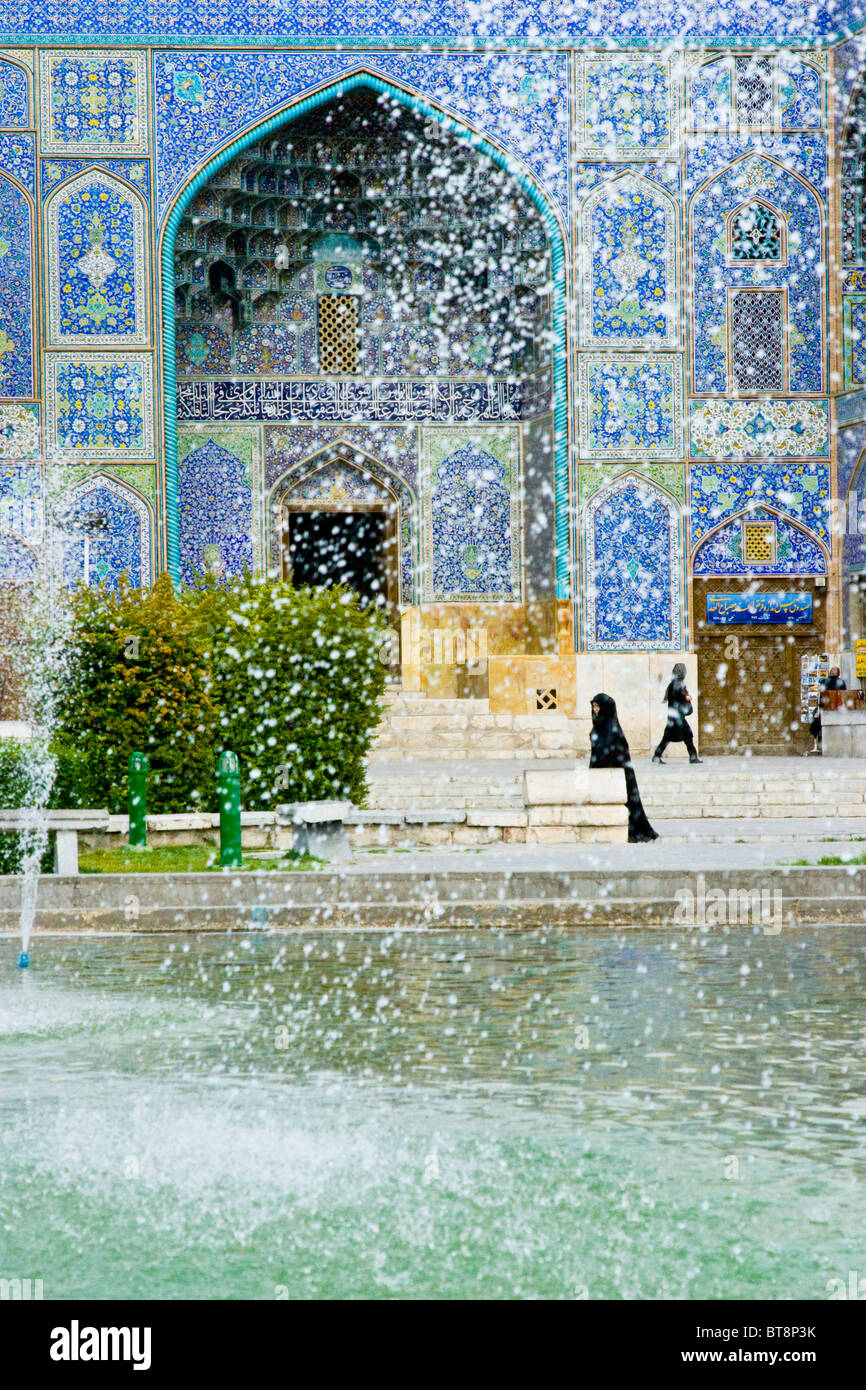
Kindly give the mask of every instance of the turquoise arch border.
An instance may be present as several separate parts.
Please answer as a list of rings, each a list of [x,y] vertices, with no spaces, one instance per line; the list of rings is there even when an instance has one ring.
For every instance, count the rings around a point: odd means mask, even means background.
[[[184,188],[168,214],[163,234],[161,263],[164,436],[165,444],[164,464],[167,567],[176,584],[180,582],[180,556],[177,412],[176,400],[177,380],[175,347],[174,258],[177,229],[191,199],[218,170],[252,144],[318,106],[360,86],[387,95],[440,124],[466,142],[473,145],[516,179],[540,213],[550,236],[554,311],[553,385],[554,404],[555,559],[557,598],[568,599],[571,591],[566,318],[566,250],[561,226],[542,190],[506,154],[470,128],[414,94],[371,73],[359,72],[341,78],[284,108],[247,131],[209,160]]]

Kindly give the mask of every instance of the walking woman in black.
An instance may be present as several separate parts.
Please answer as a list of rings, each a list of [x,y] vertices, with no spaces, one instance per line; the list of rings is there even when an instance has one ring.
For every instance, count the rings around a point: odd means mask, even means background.
[[[629,746],[618,720],[615,701],[607,694],[601,693],[593,697],[591,704],[592,718],[590,768],[607,768],[620,767],[624,770],[629,822],[628,838],[630,843],[650,841],[658,838],[644,812],[631,760]]]
[[[673,668],[672,678],[667,687],[663,699],[668,707],[667,724],[661,741],[655,751],[653,757],[653,763],[662,763],[662,756],[668,744],[672,742],[685,742],[691,764],[701,763],[694,744],[693,733],[686,716],[692,713],[691,699],[685,685],[686,669],[684,663],[676,663]]]

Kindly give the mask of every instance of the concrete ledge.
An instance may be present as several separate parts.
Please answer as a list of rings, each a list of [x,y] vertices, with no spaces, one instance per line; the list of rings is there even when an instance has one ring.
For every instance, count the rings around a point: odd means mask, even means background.
[[[479,811],[467,811],[466,823],[470,826],[485,827],[525,827],[528,823],[528,813],[523,811],[501,809],[503,810]]]
[[[40,879],[36,919],[37,949],[39,932],[110,932],[233,931],[406,928],[574,926],[624,927],[673,926],[684,888],[709,903],[714,889],[742,896],[768,889],[768,869],[705,871],[700,880],[682,870],[644,867],[626,871],[600,868],[424,871],[418,870],[371,872],[350,871],[99,875]],[[809,866],[773,871],[772,885],[780,894],[780,922],[769,929],[753,917],[733,927],[696,922],[695,926],[720,940],[735,932],[775,934],[787,925],[866,922],[866,866],[832,867]],[[0,932],[18,937],[21,879],[0,876]],[[428,913],[433,899],[443,910],[432,924]]]
[[[563,770],[548,770],[526,769],[523,775],[524,797],[527,806],[555,805],[591,805],[624,804],[626,796],[623,769],[592,769],[584,764]]]

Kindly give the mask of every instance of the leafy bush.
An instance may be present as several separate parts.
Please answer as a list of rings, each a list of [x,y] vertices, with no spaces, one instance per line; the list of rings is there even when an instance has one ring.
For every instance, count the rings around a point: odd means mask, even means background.
[[[365,761],[379,716],[386,669],[378,657],[383,634],[380,618],[345,589],[294,589],[291,585],[247,577],[220,588],[210,583],[187,597],[210,655],[211,695],[219,711],[219,746],[232,749],[240,759],[242,804],[250,809],[273,808],[278,802],[338,798],[361,804],[366,792]]]
[[[209,694],[208,660],[200,645],[193,608],[176,596],[170,578],[163,573],[150,590],[135,590],[121,583],[115,592],[105,587],[78,589],[72,596],[72,635],[68,670],[57,698],[58,731],[55,742],[58,769],[53,803],[68,806],[107,806],[114,814],[127,810],[129,754],[141,750],[149,757],[148,810],[156,812],[180,812],[212,804],[214,796],[214,734],[217,716]]]

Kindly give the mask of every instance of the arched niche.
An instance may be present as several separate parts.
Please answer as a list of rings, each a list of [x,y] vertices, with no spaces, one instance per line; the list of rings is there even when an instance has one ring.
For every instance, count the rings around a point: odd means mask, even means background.
[[[146,299],[146,211],[144,201],[135,190],[103,169],[94,167],[56,186],[46,203],[48,333],[52,346],[143,346],[149,341]]]
[[[0,398],[28,398],[34,395],[33,327],[33,244],[32,201],[18,181],[0,172],[0,242],[6,247],[0,259]]]
[[[192,198],[228,164],[249,150],[251,158],[270,136],[288,130],[294,120],[309,114],[314,108],[363,88],[405,107],[477,149],[514,177],[541,216],[550,244],[550,268],[545,282],[552,285],[552,363],[554,438],[555,516],[555,560],[557,591],[562,599],[571,595],[569,500],[567,367],[566,358],[565,242],[558,212],[545,191],[516,158],[470,128],[466,122],[441,110],[433,101],[367,70],[353,70],[307,96],[300,97],[244,132],[195,172],[186,187],[179,191],[166,219],[162,242],[163,330],[165,437],[166,550],[169,569],[179,575],[179,522],[177,484],[177,378],[174,350],[175,241]],[[299,335],[300,375],[309,375],[311,332],[303,329]],[[295,290],[306,293],[313,285],[307,267],[296,277]],[[421,423],[421,417],[411,416],[413,423]]]
[[[696,548],[692,557],[692,574],[696,578],[795,576],[815,575],[827,576],[829,568],[829,554],[822,542],[797,521],[775,508],[760,506],[743,509],[709,531]],[[750,538],[756,550],[749,555]],[[765,549],[760,547],[763,532]],[[756,534],[750,537],[749,528]]]
[[[184,584],[192,585],[200,574],[211,573],[225,579],[235,578],[254,568],[252,528],[252,492],[246,466],[231,450],[212,439],[206,439],[196,448],[189,450],[179,464],[179,486],[181,533],[181,579]]]
[[[691,313],[688,317],[691,346],[693,391],[702,394],[729,394],[738,381],[737,364],[745,356],[764,365],[764,376],[755,375],[754,384],[739,381],[740,394],[763,394],[767,392],[820,393],[826,380],[824,279],[821,258],[815,248],[824,248],[824,217],[820,197],[811,185],[770,155],[751,151],[724,166],[701,184],[690,201],[688,216]],[[730,260],[726,220],[746,202],[759,199],[785,221],[786,260],[769,265]],[[743,324],[748,325],[749,342],[743,347]],[[747,302],[743,294],[757,296]]]
[[[393,553],[386,556],[390,576],[389,601],[392,607],[412,605],[420,600],[417,557],[419,548],[417,498],[410,486],[383,462],[348,441],[338,440],[296,462],[276,479],[268,495],[266,506],[266,552],[272,574],[284,574],[288,568],[286,521],[287,509],[323,507],[351,512],[354,506],[368,506],[384,512],[388,523],[388,541]]]
[[[604,182],[587,196],[580,211],[580,259],[581,342],[585,345],[613,347],[677,347],[679,340],[679,304],[677,266],[677,210],[672,199],[655,183],[631,173]]]
[[[99,472],[60,493],[51,506],[49,540],[53,592],[82,584],[94,586],[103,582],[113,589],[124,574],[133,588],[148,587],[153,580],[152,514],[146,499],[134,489],[105,473]]]

